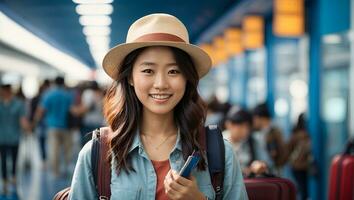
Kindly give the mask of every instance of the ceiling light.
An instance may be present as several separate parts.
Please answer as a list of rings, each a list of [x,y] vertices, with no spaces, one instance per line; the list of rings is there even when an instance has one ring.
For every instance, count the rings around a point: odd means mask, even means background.
[[[108,15],[112,14],[113,10],[113,6],[110,4],[80,4],[76,6],[76,12],[80,15]]]
[[[24,28],[9,18],[0,11],[0,41],[12,47],[33,57],[48,63],[52,66],[63,72],[67,75],[79,80],[87,79],[88,75],[90,71],[89,67],[80,61],[70,55],[65,53],[61,51]],[[18,41],[18,38],[21,38],[21,42]],[[16,37],[13,36],[16,35]]]
[[[87,38],[86,36],[86,41],[89,45],[104,44],[109,46],[110,40],[110,38],[106,36],[88,36]]]
[[[87,26],[83,28],[83,33],[87,36],[106,36],[110,34],[111,33],[111,29],[109,27],[103,26]]]
[[[112,21],[110,17],[105,15],[101,16],[80,16],[79,21],[82,26],[108,26],[110,25]]]
[[[91,54],[104,54],[108,52],[109,48],[106,46],[91,46],[89,47]]]
[[[112,0],[73,0],[74,3],[81,4],[106,4],[111,3],[114,1]]]

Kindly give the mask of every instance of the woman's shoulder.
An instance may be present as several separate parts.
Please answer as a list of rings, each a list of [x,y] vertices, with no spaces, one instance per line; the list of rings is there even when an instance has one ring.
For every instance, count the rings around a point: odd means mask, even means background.
[[[238,156],[234,153],[234,149],[230,141],[225,138],[224,138],[225,154],[225,160],[227,164],[227,160],[232,159],[233,159],[233,156]]]
[[[82,164],[86,165],[91,166],[91,160],[92,144],[92,140],[91,140],[87,142],[80,151],[79,153],[78,162],[77,164]]]

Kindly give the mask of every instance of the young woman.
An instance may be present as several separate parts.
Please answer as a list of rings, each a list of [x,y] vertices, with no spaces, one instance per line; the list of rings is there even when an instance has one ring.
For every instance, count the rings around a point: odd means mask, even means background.
[[[188,178],[184,178],[178,175],[186,159],[194,150],[200,152],[201,146],[198,136],[200,127],[204,126],[205,116],[205,110],[204,105],[197,91],[198,80],[209,71],[211,64],[210,58],[204,51],[188,43],[188,33],[184,25],[176,17],[165,14],[152,14],[137,20],[129,29],[126,43],[117,46],[109,51],[103,62],[103,66],[108,75],[114,79],[114,83],[107,93],[104,108],[105,117],[112,131],[110,143],[112,177],[111,178],[111,199],[160,199],[184,199],[189,200],[214,199],[215,195],[208,170],[206,156],[202,156],[201,160]],[[98,199],[91,171],[91,141],[83,147],[80,153],[72,181],[70,199],[80,200]],[[229,143],[225,141],[225,174],[223,199],[247,199],[239,164]]]

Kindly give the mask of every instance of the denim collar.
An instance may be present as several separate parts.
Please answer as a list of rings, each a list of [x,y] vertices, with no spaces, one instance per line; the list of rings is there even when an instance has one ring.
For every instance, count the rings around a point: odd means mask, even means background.
[[[139,132],[140,132],[140,131],[139,127],[136,132],[135,133],[135,134],[132,145],[131,146],[128,153],[130,153],[137,148],[144,149],[143,146]],[[178,127],[177,138],[176,143],[172,151],[172,152],[177,149],[177,150],[182,151],[181,137],[180,133],[180,129]]]

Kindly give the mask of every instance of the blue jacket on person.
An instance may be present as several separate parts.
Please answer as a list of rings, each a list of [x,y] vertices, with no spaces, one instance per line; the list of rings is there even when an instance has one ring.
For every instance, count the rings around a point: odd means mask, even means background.
[[[45,110],[45,114],[44,119],[47,126],[49,128],[67,129],[68,127],[68,115],[73,102],[73,99],[70,93],[63,87],[54,87],[45,93],[42,99],[40,104],[43,109]]]

